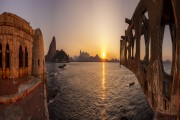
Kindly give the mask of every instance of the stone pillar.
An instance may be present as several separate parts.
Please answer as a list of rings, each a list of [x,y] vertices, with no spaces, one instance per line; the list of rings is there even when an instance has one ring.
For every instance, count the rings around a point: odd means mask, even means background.
[[[175,24],[170,24],[170,30],[172,42],[172,62],[171,75],[173,76],[175,72],[175,66],[176,52],[176,28]]]
[[[16,68],[16,58],[15,55],[16,57],[16,52],[17,52],[14,47],[15,46],[17,46],[13,44],[15,44],[14,40],[15,42],[15,38],[13,36],[12,39],[10,46],[10,66],[11,70],[10,68],[11,72],[11,75],[10,73],[11,78],[16,78],[16,71],[17,73]]]
[[[36,29],[35,32],[33,43],[33,56],[34,62],[32,70],[32,74],[36,76],[44,76],[45,72],[45,64],[43,64],[44,59],[45,61],[44,52],[44,48],[43,37],[40,29]],[[38,62],[39,60],[39,64]]]
[[[19,49],[20,43],[18,42],[16,43],[17,47],[14,49],[18,52],[16,52],[16,57],[15,55],[16,59],[16,69],[17,73],[16,71],[16,77],[19,77],[19,73],[20,75],[19,70]]]
[[[6,49],[5,45],[6,47],[5,43],[5,39],[3,39],[2,44],[2,75],[3,77],[1,78],[5,79],[5,50]]]
[[[135,54],[136,59],[140,60],[140,46],[141,48],[140,44],[141,34],[142,22],[142,18],[137,18],[135,22],[134,20],[135,35],[136,41],[136,56]]]
[[[149,61],[149,46],[150,40],[147,35],[144,35],[145,43],[145,56],[144,60],[147,61]],[[147,34],[148,34],[148,33],[147,32]]]
[[[162,71],[164,74],[163,60],[161,59],[163,59],[162,55],[163,49],[163,43],[164,35],[165,25],[161,25],[160,27],[160,31],[159,44],[159,51],[160,63]]]
[[[125,57],[125,64],[127,60],[127,43],[125,39],[125,55],[124,53]]]
[[[176,82],[174,83],[179,85],[178,88],[178,92],[177,94],[179,95],[178,98],[178,102],[179,110],[178,119],[180,119],[180,14],[179,16],[180,10],[180,6],[179,8],[180,2],[179,0],[172,0],[172,2],[174,13],[176,28],[176,44],[177,46],[176,51],[177,49],[176,59],[177,75],[177,81],[174,81]]]
[[[25,47],[23,43],[22,48],[22,64],[23,62],[22,67],[22,75],[24,78],[25,74],[24,76],[25,71],[24,73],[25,67],[24,63],[25,61]]]
[[[33,48],[32,44],[32,42],[29,47],[28,61],[28,71],[29,69],[28,74],[31,75],[32,69],[32,46]]]

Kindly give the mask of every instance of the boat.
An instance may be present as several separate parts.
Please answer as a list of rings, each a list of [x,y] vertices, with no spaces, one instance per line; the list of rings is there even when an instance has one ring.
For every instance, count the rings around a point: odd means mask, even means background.
[[[63,68],[67,65],[65,64],[58,66],[58,68]]]

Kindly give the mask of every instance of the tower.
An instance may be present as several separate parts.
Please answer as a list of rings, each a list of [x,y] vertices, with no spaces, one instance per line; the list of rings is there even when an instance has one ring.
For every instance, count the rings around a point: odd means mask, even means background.
[[[40,29],[36,29],[35,32],[33,42],[33,48],[32,59],[33,57],[32,61],[33,65],[32,63],[32,74],[39,77],[44,75],[45,71],[45,63],[44,50],[44,46],[42,34]]]

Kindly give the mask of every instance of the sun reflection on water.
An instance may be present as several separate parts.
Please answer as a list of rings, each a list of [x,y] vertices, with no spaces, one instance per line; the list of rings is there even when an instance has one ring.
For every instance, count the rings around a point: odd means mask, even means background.
[[[105,92],[106,88],[105,74],[105,63],[103,61],[102,68],[102,100],[104,100],[106,96]]]
[[[105,71],[105,64],[103,61],[102,66],[102,93],[101,97],[102,101],[102,106],[103,106],[101,110],[101,120],[106,120],[106,114],[105,103],[104,103],[106,99],[106,84]]]

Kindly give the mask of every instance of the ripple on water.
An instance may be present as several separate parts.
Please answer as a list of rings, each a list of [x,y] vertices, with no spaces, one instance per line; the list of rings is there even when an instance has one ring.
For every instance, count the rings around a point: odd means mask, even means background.
[[[116,120],[150,120],[153,118],[153,114],[139,85],[137,80],[132,72],[131,72],[124,67],[119,68],[117,63],[69,63],[64,70],[61,70],[56,67],[60,64],[47,64],[47,72],[56,74],[53,76],[48,76],[48,87],[51,95],[54,91],[52,90],[55,88],[59,90],[56,96],[53,101],[49,103],[48,107],[50,116],[50,119],[54,120],[59,119],[63,120],[68,119],[78,120],[82,119],[93,120],[101,119]],[[135,81],[135,85],[129,87],[129,83]]]

